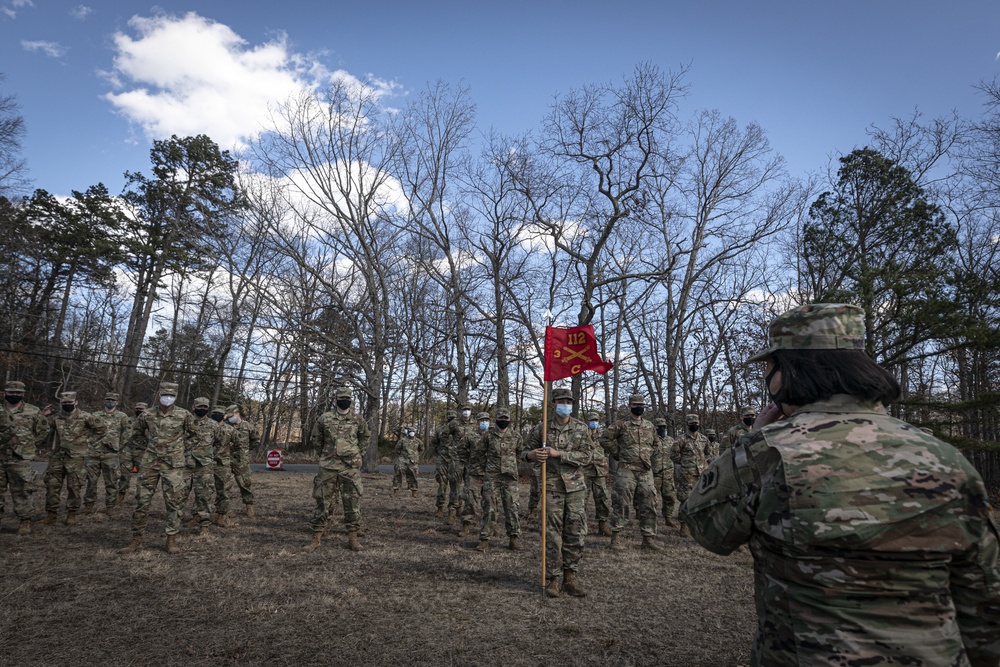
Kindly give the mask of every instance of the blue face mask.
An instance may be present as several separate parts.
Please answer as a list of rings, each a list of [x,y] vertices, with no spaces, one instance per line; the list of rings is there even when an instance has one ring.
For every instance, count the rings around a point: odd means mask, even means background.
[[[479,429],[482,431],[488,430],[489,426],[490,425],[488,421],[481,421],[483,422],[479,422]]]
[[[589,423],[589,427],[594,430],[596,430],[599,426],[599,422],[595,421],[590,421]]]
[[[555,405],[555,411],[558,416],[563,417],[569,417],[572,413],[573,408],[572,404],[559,403]]]

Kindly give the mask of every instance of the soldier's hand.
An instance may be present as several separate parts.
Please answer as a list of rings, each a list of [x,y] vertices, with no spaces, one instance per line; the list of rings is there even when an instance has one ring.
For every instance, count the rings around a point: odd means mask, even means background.
[[[548,455],[553,458],[561,458],[561,451],[551,446],[548,449]]]
[[[772,402],[757,416],[751,430],[757,430],[767,425],[783,419],[785,416],[780,406]]]
[[[529,459],[538,462],[544,462],[548,458],[550,454],[551,448],[538,448],[533,450],[529,451],[528,456]]]
[[[45,416],[51,416],[53,412],[53,408],[52,404],[46,404],[41,411],[41,413]]]

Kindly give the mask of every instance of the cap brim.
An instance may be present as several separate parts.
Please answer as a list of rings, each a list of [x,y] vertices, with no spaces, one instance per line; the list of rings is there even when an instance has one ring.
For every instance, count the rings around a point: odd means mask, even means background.
[[[744,362],[744,365],[757,362],[763,361],[773,354],[776,348],[768,348],[763,350],[752,356]]]

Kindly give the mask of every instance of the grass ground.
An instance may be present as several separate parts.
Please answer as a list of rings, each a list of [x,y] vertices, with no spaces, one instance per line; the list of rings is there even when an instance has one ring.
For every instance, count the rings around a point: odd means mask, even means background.
[[[212,535],[200,538],[189,528],[178,539],[184,553],[170,557],[164,550],[162,499],[154,503],[144,550],[129,556],[115,553],[130,540],[131,501],[116,518],[99,511],[72,527],[35,525],[31,536],[18,536],[9,510],[0,529],[0,665],[141,665],[471,665],[729,666],[747,662],[754,622],[751,559],[743,550],[725,559],[711,554],[671,531],[656,538],[663,552],[640,551],[638,531],[628,533],[628,551],[610,552],[607,538],[589,535],[579,578],[590,596],[547,600],[540,595],[540,535],[523,525],[524,552],[508,552],[504,535],[494,539],[487,554],[476,552],[477,534],[462,539],[434,515],[434,480],[422,478],[418,497],[391,497],[389,475],[365,476],[363,552],[350,552],[340,525],[334,525],[320,550],[303,554],[312,507],[310,474],[266,472],[254,475],[257,517],[248,520],[238,508],[230,528],[212,528]],[[527,484],[522,484],[522,508],[527,505]]]

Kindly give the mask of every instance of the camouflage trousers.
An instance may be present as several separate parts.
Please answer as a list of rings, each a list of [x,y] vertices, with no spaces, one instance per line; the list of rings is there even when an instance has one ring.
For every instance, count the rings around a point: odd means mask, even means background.
[[[519,517],[519,487],[517,478],[506,475],[490,476],[485,477],[482,493],[482,517],[480,531],[480,540],[489,540],[492,536],[497,516],[498,505],[502,507],[505,517],[505,529],[508,537],[516,537],[520,534]]]
[[[238,457],[233,456],[231,467],[233,478],[239,490],[242,501],[245,505],[252,505],[254,502],[254,496],[251,490],[251,474],[249,466],[249,455],[245,453]]]
[[[531,478],[529,490],[529,495],[528,510],[529,514],[537,509],[540,503],[541,483],[541,466],[537,464],[532,464],[531,469]]]
[[[392,484],[392,488],[396,490],[400,489],[404,478],[407,484],[407,488],[411,490],[416,490],[418,486],[417,476],[418,472],[418,463],[401,460],[397,460],[394,465],[394,475]]]
[[[633,509],[637,509],[641,535],[651,537],[656,535],[656,495],[652,471],[638,465],[629,465],[619,463],[612,491],[612,508],[611,530],[615,533],[619,532],[631,522]]]
[[[138,471],[141,456],[141,452],[130,445],[125,445],[120,449],[119,457],[118,497],[124,497],[128,492],[129,488],[134,471]]]
[[[115,503],[118,491],[120,468],[120,457],[118,452],[104,451],[85,457],[86,475],[86,488],[84,496],[84,506],[91,507],[96,503],[99,482],[103,474],[105,494],[105,503],[108,508]]]
[[[321,533],[325,531],[332,511],[336,507],[338,494],[343,504],[344,512],[344,524],[347,532],[355,532],[360,528],[361,517],[360,500],[363,490],[360,470],[356,468],[334,469],[321,467],[313,482],[313,495],[316,505],[310,524],[312,531]]]
[[[34,491],[36,475],[29,460],[13,459],[0,463],[0,515],[3,515],[6,494],[9,489],[13,506],[14,514],[21,520],[29,520],[33,512],[33,506],[31,500],[31,495]]]
[[[673,516],[677,495],[673,469],[672,465],[653,476],[655,487],[660,496],[662,515],[665,519]]]
[[[565,493],[548,491],[546,495],[546,577],[548,581],[561,576],[564,570],[577,571],[583,552],[587,528],[586,511],[586,490]]]
[[[194,461],[193,465],[184,468],[185,492],[182,507],[193,492],[194,498],[194,507],[193,512],[199,520],[199,525],[206,526],[210,524],[214,497],[215,463],[203,464]]]
[[[448,480],[451,487],[451,493],[449,497],[449,508],[455,510],[456,514],[460,511],[464,496],[464,488],[467,463],[457,457],[451,459],[448,471]]]
[[[449,469],[452,458],[448,455],[438,455],[435,473],[435,481],[437,486],[436,501],[436,507],[443,510],[448,505],[449,497],[449,487],[454,493],[454,487],[451,483],[449,477]]]
[[[483,498],[485,491],[485,477],[477,475],[467,475],[465,479],[464,499],[461,514],[463,524],[470,525],[474,525],[481,522],[480,514],[486,502]],[[492,505],[496,506],[495,498]]]
[[[687,471],[681,470],[676,477],[676,490],[678,503],[682,506],[697,483],[700,476],[700,472],[696,470],[692,471]]]
[[[592,498],[594,503],[596,519],[599,522],[609,520],[612,508],[611,497],[608,488],[606,470],[589,467],[585,469],[585,480],[588,492],[588,496]]]
[[[153,464],[140,469],[137,487],[137,506],[133,513],[132,522],[132,536],[142,536],[147,526],[149,509],[158,485],[160,486],[166,510],[166,535],[174,535],[180,532],[181,513],[186,491],[183,468],[167,467]]]
[[[86,474],[85,460],[84,456],[73,456],[63,451],[52,455],[44,476],[46,492],[45,508],[47,512],[57,512],[61,502],[61,496],[64,480],[67,491],[67,510],[75,512],[80,509],[82,502],[82,495]]]

